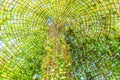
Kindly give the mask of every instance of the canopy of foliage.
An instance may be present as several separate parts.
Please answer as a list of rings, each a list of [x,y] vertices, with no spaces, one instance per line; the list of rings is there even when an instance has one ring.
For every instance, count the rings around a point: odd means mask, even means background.
[[[119,80],[120,78],[120,0],[0,0],[0,80]]]

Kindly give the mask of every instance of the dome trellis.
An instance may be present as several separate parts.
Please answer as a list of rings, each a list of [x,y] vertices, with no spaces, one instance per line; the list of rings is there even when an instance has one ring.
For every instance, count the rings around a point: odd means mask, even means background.
[[[6,79],[11,80],[51,80],[57,80],[61,79],[66,80],[107,80],[105,79],[115,80],[120,79],[120,70],[119,72],[120,65],[119,61],[120,61],[120,7],[120,0],[26,0],[1,0],[0,3],[0,80]]]

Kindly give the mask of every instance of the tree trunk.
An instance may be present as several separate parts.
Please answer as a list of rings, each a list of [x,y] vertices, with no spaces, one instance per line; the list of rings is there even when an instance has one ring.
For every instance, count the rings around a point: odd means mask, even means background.
[[[42,74],[43,74],[42,76],[42,80],[61,80],[59,79],[71,80],[70,75],[71,77],[70,70],[70,56],[67,44],[66,43],[65,37],[64,36],[61,29],[60,31],[58,26],[57,30],[55,27],[49,27],[48,30],[48,35],[46,43],[46,55],[43,61],[42,68],[42,70],[44,70]]]

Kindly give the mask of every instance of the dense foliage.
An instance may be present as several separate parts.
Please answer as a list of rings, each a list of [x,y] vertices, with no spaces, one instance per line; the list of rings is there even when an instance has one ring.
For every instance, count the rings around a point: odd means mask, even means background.
[[[120,20],[120,4],[119,0],[0,0],[0,80],[58,80],[119,80],[120,78]]]

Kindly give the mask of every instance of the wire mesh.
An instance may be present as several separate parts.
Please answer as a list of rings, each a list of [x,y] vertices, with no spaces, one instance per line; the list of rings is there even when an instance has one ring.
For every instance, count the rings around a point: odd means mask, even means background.
[[[0,80],[39,80],[110,80],[119,80],[120,78],[120,38],[120,0],[0,0]]]

